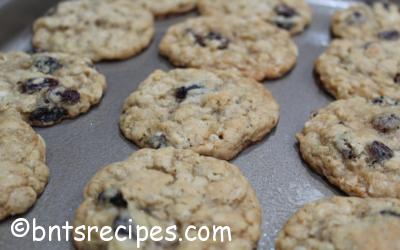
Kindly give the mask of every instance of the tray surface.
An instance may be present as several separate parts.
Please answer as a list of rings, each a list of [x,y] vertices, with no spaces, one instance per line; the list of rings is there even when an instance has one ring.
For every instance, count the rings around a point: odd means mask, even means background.
[[[316,83],[313,73],[314,61],[329,43],[331,38],[329,33],[330,17],[336,8],[345,8],[350,2],[331,0],[310,0],[314,15],[312,25],[303,33],[294,39],[299,48],[299,58],[296,68],[285,77],[279,80],[265,82],[264,86],[272,92],[281,106],[281,118],[277,127],[267,138],[245,150],[232,162],[240,167],[255,189],[260,200],[263,210],[263,232],[258,249],[273,249],[276,235],[290,216],[300,207],[306,203],[317,199],[341,193],[309,169],[299,156],[295,136],[303,127],[311,112],[326,105],[333,100]],[[123,160],[138,148],[122,136],[119,130],[118,123],[123,101],[154,69],[173,69],[169,62],[158,55],[158,45],[167,27],[197,14],[191,13],[184,15],[157,21],[155,38],[150,47],[138,56],[127,61],[101,63],[97,64],[97,69],[108,77],[108,89],[100,105],[88,113],[73,120],[68,120],[50,128],[36,129],[45,139],[47,146],[47,161],[50,171],[50,180],[44,192],[32,210],[21,216],[31,221],[34,217],[41,226],[64,225],[66,221],[73,222],[74,213],[81,201],[84,186],[97,170],[110,163]],[[35,1],[29,0],[0,0],[0,22],[2,26],[0,33],[0,51],[23,50],[30,51],[31,26],[35,18],[41,15],[58,1],[46,0]],[[0,244],[2,250],[35,249],[73,249],[71,242],[58,242],[54,241],[32,242],[32,233],[24,238],[16,238],[11,235],[10,225],[17,218],[10,218],[0,223]]]

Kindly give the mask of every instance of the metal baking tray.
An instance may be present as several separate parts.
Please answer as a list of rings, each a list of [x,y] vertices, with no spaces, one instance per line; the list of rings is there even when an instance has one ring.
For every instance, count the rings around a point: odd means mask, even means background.
[[[295,135],[302,129],[311,112],[326,105],[333,100],[316,83],[313,72],[314,61],[330,42],[331,38],[329,30],[331,14],[337,9],[346,7],[352,2],[335,0],[310,0],[314,15],[312,25],[303,33],[294,38],[299,48],[299,56],[296,68],[285,77],[279,80],[264,82],[265,87],[271,91],[281,106],[281,117],[278,126],[267,138],[245,150],[232,162],[239,166],[255,189],[263,209],[263,231],[258,249],[273,249],[275,237],[286,221],[297,209],[306,203],[324,197],[341,193],[322,178],[311,171],[299,156]],[[47,145],[47,161],[50,171],[50,181],[35,206],[27,213],[20,216],[31,221],[34,217],[41,226],[62,225],[67,221],[73,223],[74,213],[81,201],[84,186],[99,169],[110,163],[123,160],[138,148],[122,136],[119,129],[118,123],[123,101],[137,86],[144,79],[155,69],[173,69],[172,65],[158,54],[158,45],[167,27],[197,14],[193,12],[188,14],[157,21],[155,38],[150,47],[138,56],[129,60],[97,64],[97,69],[108,77],[108,88],[102,102],[88,113],[73,120],[68,120],[49,128],[36,128],[37,132],[43,136]],[[0,51],[22,50],[30,52],[31,26],[33,21],[58,1],[50,0],[0,0]],[[34,249],[73,249],[72,242],[51,242],[47,241],[33,242],[31,234],[24,238],[16,238],[11,234],[10,225],[17,217],[0,222],[0,249],[5,250]]]

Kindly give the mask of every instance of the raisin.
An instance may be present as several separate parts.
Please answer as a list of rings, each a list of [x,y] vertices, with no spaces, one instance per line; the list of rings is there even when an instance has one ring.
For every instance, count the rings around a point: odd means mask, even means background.
[[[28,94],[32,94],[41,90],[44,89],[56,87],[59,83],[58,80],[51,78],[32,78],[30,79],[29,79],[20,85],[20,89],[21,93]]]
[[[228,48],[229,44],[230,44],[230,40],[227,38],[221,35],[220,33],[211,31],[211,32],[208,33],[206,38],[209,40],[216,41],[220,42],[217,48],[221,50]]]
[[[185,32],[193,36],[196,44],[200,45],[201,47],[205,47],[207,46],[204,40],[203,36],[202,36],[198,34],[192,29],[189,28],[185,30]]]
[[[290,18],[294,16],[298,15],[297,11],[293,8],[289,6],[286,4],[283,3],[276,6],[275,6],[274,10],[277,15],[282,16],[286,18]]]
[[[100,203],[109,203],[113,205],[118,208],[126,208],[127,206],[128,205],[126,200],[125,200],[121,191],[114,189],[110,189],[106,191],[99,194],[98,199]]]
[[[394,82],[397,84],[400,84],[400,73],[397,73],[394,78]]]
[[[41,72],[45,74],[52,74],[59,69],[62,68],[62,64],[56,59],[52,57],[48,56],[42,56],[44,57],[40,57],[35,61],[34,66]]]
[[[381,105],[396,106],[400,103],[399,102],[391,98],[386,97],[382,96],[377,98],[374,98],[372,101],[373,104],[377,105]]]
[[[175,91],[175,98],[180,102],[186,99],[187,95],[190,90],[199,89],[203,87],[196,84],[195,84],[187,87],[185,87],[185,86],[177,88]]]
[[[137,238],[136,226],[134,225],[133,221],[129,216],[125,215],[118,215],[115,219],[113,223],[113,230],[116,231],[118,227],[118,235],[122,236],[126,236],[130,238],[131,239],[136,240]],[[130,230],[132,233],[132,235],[130,235]]]
[[[394,152],[389,147],[382,143],[378,141],[374,141],[371,145],[368,146],[368,151],[372,161],[374,162],[372,163],[380,163],[393,157],[394,156]]]
[[[275,21],[275,23],[279,28],[287,30],[291,30],[294,26],[295,24],[293,22],[283,21]]]
[[[390,41],[394,41],[399,40],[400,36],[400,32],[396,30],[390,30],[388,31],[384,31],[377,34],[378,38],[383,40]]]
[[[372,124],[375,129],[384,133],[398,129],[399,129],[400,125],[400,119],[397,115],[393,114],[386,114],[388,115],[383,115],[375,118],[375,119],[372,120]]]
[[[346,23],[350,25],[358,25],[364,22],[365,22],[366,19],[362,12],[356,11],[355,11],[351,13],[351,15],[346,18]]]
[[[80,94],[79,92],[75,90],[68,89],[63,92],[60,93],[62,103],[63,102],[69,104],[76,104],[80,99]]]
[[[356,154],[355,153],[352,145],[347,141],[345,141],[343,145],[340,149],[341,153],[345,159],[349,159],[348,160],[356,158]]]
[[[44,125],[48,123],[57,122],[64,118],[68,113],[64,108],[60,107],[55,107],[51,108],[47,107],[39,107],[30,114],[29,119],[34,125]]]
[[[155,134],[157,135],[153,135],[149,140],[148,143],[152,148],[157,149],[161,148],[166,147],[168,146],[168,142],[166,136],[163,134]]]
[[[397,212],[390,210],[384,210],[380,212],[381,215],[386,216],[390,216],[399,217],[400,219],[400,213],[398,212]]]

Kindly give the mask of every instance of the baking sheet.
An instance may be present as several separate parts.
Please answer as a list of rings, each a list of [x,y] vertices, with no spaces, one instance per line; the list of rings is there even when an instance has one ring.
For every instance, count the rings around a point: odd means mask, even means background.
[[[314,14],[313,22],[310,28],[295,38],[300,52],[297,67],[285,77],[279,80],[265,82],[265,86],[272,92],[281,106],[281,119],[276,129],[261,142],[250,147],[233,160],[234,164],[238,165],[254,187],[260,200],[263,210],[263,232],[258,249],[273,249],[275,237],[286,221],[297,209],[306,203],[324,197],[341,193],[328,184],[324,179],[313,173],[299,157],[295,134],[302,129],[311,112],[333,101],[315,82],[313,74],[313,65],[315,60],[330,42],[329,23],[331,14],[338,8],[346,7],[350,2],[331,0],[310,0]],[[124,61],[97,64],[97,69],[108,77],[108,89],[101,103],[89,113],[49,128],[36,129],[45,139],[47,146],[47,161],[50,171],[50,179],[46,189],[34,207],[27,213],[21,216],[31,221],[34,217],[41,226],[62,225],[67,221],[73,223],[74,213],[82,200],[83,188],[90,178],[101,168],[107,164],[125,159],[138,148],[120,134],[118,123],[123,101],[154,69],[168,70],[173,68],[166,59],[159,56],[157,47],[167,27],[197,14],[192,13],[156,22],[156,38],[149,48],[135,58]],[[30,51],[31,25],[35,19],[58,1],[44,0],[0,0],[0,51],[21,50]],[[32,242],[32,235],[22,238],[16,238],[11,235],[10,226],[17,217],[0,222],[0,248],[4,250],[33,249],[73,249],[72,243],[64,241],[60,242]]]

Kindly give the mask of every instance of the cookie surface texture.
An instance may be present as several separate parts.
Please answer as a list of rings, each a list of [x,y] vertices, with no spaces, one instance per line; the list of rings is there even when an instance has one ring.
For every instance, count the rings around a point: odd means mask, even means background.
[[[298,53],[297,47],[292,40],[287,32],[267,23],[262,20],[257,18],[245,19],[233,16],[225,16],[223,17],[204,17],[192,18],[172,26],[168,30],[160,44],[160,53],[169,59],[174,65],[178,66],[198,68],[228,70],[236,70],[245,76],[258,80],[281,77],[293,68],[296,62]]]
[[[90,107],[96,104],[100,101],[106,86],[106,82],[105,77],[94,69],[90,60],[59,53],[42,53],[30,55],[22,52],[13,52],[9,53],[0,53],[0,107],[12,107],[18,110],[29,123],[36,126],[47,126],[55,124],[66,118],[72,118],[88,111]]]
[[[35,202],[44,189],[47,182],[49,173],[48,168],[45,163],[45,143],[40,135],[37,134],[27,123],[23,121],[18,112],[10,110],[1,109],[0,112],[0,203],[0,220],[4,219],[9,216],[21,214],[27,211]]]
[[[279,117],[279,107],[271,93],[259,83],[251,79],[244,78],[232,71],[222,71],[212,72],[194,69],[179,69],[166,72],[157,70],[146,79],[125,101],[120,121],[120,127],[125,136],[141,147],[158,148],[169,146],[185,149],[191,149],[203,155],[213,156],[222,159],[231,159],[247,146],[252,143],[260,140],[277,125]]]
[[[34,47],[40,51],[69,53],[89,58],[94,61],[124,59],[131,57],[137,54],[149,45],[152,39],[154,32],[154,24],[153,15],[148,11],[138,5],[130,1],[118,0],[112,2],[99,0],[78,0],[61,2],[45,16],[38,19],[34,24],[33,28],[34,32],[33,43]]]
[[[84,194],[84,200],[76,212],[75,226],[84,225],[111,226],[115,232],[124,235],[125,231],[115,231],[120,226],[139,225],[148,228],[159,226],[163,228],[162,237],[168,236],[164,232],[167,227],[177,225],[176,237],[185,239],[183,234],[189,225],[198,227],[215,225],[227,226],[231,228],[232,241],[222,243],[218,241],[168,241],[167,240],[142,242],[141,249],[237,249],[250,250],[255,248],[260,235],[261,213],[260,206],[253,189],[237,167],[225,161],[199,155],[190,150],[181,150],[170,148],[156,150],[150,149],[143,149],[136,152],[124,161],[112,164],[100,170],[87,185]],[[74,242],[78,249],[135,249],[136,243],[134,236],[124,241],[113,240],[109,242],[101,241],[98,234],[92,233],[92,241]],[[194,235],[189,231],[190,238]]]
[[[302,132],[297,135],[300,145],[300,151],[304,159],[315,171],[324,176],[332,183],[350,195],[364,197],[387,197],[400,198],[400,111],[399,103],[387,98],[378,98],[371,101],[358,97],[345,100],[336,101],[316,113],[306,124]]]
[[[344,197],[333,197],[333,198],[322,200],[308,204],[299,210],[288,222],[278,236],[276,243],[276,250],[313,249],[318,250],[327,249],[350,250],[356,250],[390,249],[397,250],[400,246],[400,240],[398,236],[400,232],[400,201],[397,199],[387,199],[367,198],[367,199]]]

